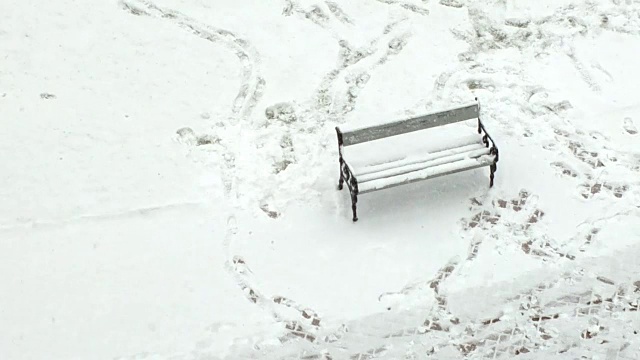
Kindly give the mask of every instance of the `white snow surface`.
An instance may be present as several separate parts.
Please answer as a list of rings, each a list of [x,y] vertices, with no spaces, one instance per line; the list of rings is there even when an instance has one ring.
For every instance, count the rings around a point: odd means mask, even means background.
[[[2,0],[0,8],[0,359],[513,359],[640,359],[640,170],[640,0],[516,0],[332,0],[141,0],[71,1]],[[479,98],[483,122],[501,151],[494,187],[488,188],[488,169],[482,168],[358,196],[359,222],[352,223],[348,190],[338,191],[338,152],[335,125],[356,127],[415,116],[473,101]],[[398,140],[391,148],[403,153],[418,142]],[[366,161],[390,154],[382,144]],[[451,140],[450,133],[436,131],[437,142]]]

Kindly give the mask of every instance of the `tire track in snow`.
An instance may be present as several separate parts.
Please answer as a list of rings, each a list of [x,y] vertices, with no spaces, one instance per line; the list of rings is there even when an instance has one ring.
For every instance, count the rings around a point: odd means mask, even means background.
[[[174,10],[162,8],[147,0],[120,0],[121,7],[132,14],[139,16],[148,16],[159,19],[166,19],[191,32],[197,36],[213,43],[220,43],[233,51],[240,61],[242,68],[242,85],[232,105],[233,116],[230,120],[234,123],[249,117],[263,93],[267,81],[260,75],[259,66],[260,59],[257,52],[249,42],[230,31],[203,24],[181,13]]]

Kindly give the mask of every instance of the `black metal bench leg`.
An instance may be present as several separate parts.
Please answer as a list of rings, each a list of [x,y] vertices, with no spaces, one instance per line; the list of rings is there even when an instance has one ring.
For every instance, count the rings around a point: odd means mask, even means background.
[[[496,170],[497,166],[495,164],[490,166],[490,187],[493,187],[494,183],[494,174]]]
[[[353,193],[351,194],[352,204],[353,218],[353,222],[354,222],[358,221],[357,214],[357,195]]]
[[[343,189],[344,179],[342,167],[343,167],[343,160],[341,156],[339,160],[340,168],[340,174],[338,186],[338,190],[342,190]]]

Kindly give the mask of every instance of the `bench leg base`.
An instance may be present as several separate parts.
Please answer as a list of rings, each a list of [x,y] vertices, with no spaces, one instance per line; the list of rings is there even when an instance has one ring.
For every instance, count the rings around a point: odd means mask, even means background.
[[[344,175],[343,170],[344,162],[341,155],[339,160],[340,168],[339,166],[340,175],[338,184],[337,188],[338,190],[342,190],[343,189],[344,179]]]
[[[354,222],[358,221],[357,212],[357,195],[353,194],[351,195],[352,201],[352,207],[353,217],[352,221]]]
[[[494,184],[494,174],[496,170],[496,165],[494,164],[495,165],[491,165],[490,170],[490,188],[492,188]]]

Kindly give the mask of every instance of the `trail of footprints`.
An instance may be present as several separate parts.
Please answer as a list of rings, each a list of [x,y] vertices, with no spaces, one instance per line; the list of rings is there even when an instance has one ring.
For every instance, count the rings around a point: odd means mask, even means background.
[[[163,19],[168,19],[189,30],[196,35],[214,43],[220,42],[235,52],[243,67],[243,84],[232,106],[234,117],[248,118],[264,90],[265,82],[258,72],[258,55],[247,41],[236,36],[228,31],[201,24],[176,11],[161,8],[148,1],[142,0],[124,0],[120,3],[122,8],[134,15],[141,16],[150,16]],[[282,321],[289,334],[314,341],[316,337],[305,328],[318,328],[320,319],[310,309],[303,309],[291,300],[283,297],[275,297],[270,301],[250,282],[250,271],[241,257],[234,256],[232,262],[226,267],[233,272],[235,278],[248,300],[261,306],[271,313],[276,321]],[[235,161],[235,155],[227,149],[222,151],[223,167],[223,180],[226,196],[232,196],[236,180],[234,175]],[[202,145],[221,144],[221,139],[216,136],[205,134],[196,135],[190,128],[184,128],[177,131],[181,141],[198,146]],[[300,318],[296,320],[291,320],[279,314],[279,310],[271,304],[280,305],[299,309]],[[234,237],[237,230],[235,226],[230,224],[225,245],[228,250],[231,242],[230,237]],[[339,16],[340,10],[330,2],[330,9]],[[277,217],[277,213],[266,209],[269,216]],[[231,217],[230,222],[235,224],[235,218]],[[287,341],[285,336],[281,341]]]
[[[460,55],[461,65],[445,72],[436,80],[432,97],[436,102],[450,97],[457,92],[463,92],[466,86],[470,90],[485,89],[498,94],[506,91],[505,96],[516,103],[522,113],[542,119],[559,115],[573,106],[567,101],[548,101],[546,89],[524,80],[522,75],[506,66],[499,70],[476,61],[477,56],[489,49],[519,48],[525,56],[543,56],[549,51],[564,52],[586,83],[596,92],[600,90],[594,70],[600,71],[606,77],[612,77],[598,64],[585,65],[578,57],[573,47],[558,48],[557,44],[564,43],[569,39],[602,29],[640,35],[640,22],[627,22],[627,30],[623,31],[619,24],[615,28],[608,19],[615,18],[634,19],[640,12],[639,8],[628,9],[621,7],[598,7],[574,4],[560,7],[556,13],[545,18],[525,20],[507,19],[501,24],[494,20],[478,6],[472,6],[469,10],[473,31],[452,29],[453,35],[469,44],[470,50]],[[549,150],[558,151],[564,156],[565,151],[586,166],[570,165],[571,161],[554,161],[550,165],[562,175],[583,180],[578,189],[579,196],[588,199],[605,195],[617,199],[624,197],[630,189],[630,184],[610,179],[601,179],[597,174],[609,167],[623,166],[637,172],[640,166],[633,165],[633,159],[618,159],[616,154],[591,144],[590,138],[600,141],[607,140],[597,134],[585,134],[578,130],[573,134],[566,130],[556,128],[551,136],[556,140],[544,147]],[[524,137],[549,137],[547,126],[530,130],[522,121],[522,133]],[[622,129],[629,135],[637,135],[637,129],[630,118],[625,118]],[[559,35],[554,29],[559,25],[571,31]],[[601,23],[597,21],[598,17],[582,17],[578,14],[600,14]],[[500,122],[500,114],[492,114]],[[509,119],[511,128],[514,128],[513,119]],[[513,78],[504,83],[506,75]]]
[[[544,219],[545,212],[537,207],[537,197],[531,195],[528,191],[523,189],[515,199],[495,199],[486,204],[478,198],[472,198],[470,209],[474,215],[467,219],[462,220],[463,229],[470,231],[477,228],[482,229],[488,235],[502,233],[510,234],[510,238],[517,242],[517,246],[526,254],[542,258],[559,257],[567,258],[571,260],[575,259],[574,255],[563,253],[542,231],[538,231],[535,226]],[[480,242],[471,242],[469,260],[475,258],[480,246]]]
[[[356,24],[355,20],[342,9],[338,3],[331,1],[318,2],[306,8],[297,2],[299,0],[286,0],[282,15],[289,16],[295,14],[303,18],[312,22],[325,30],[338,40],[342,38],[341,34],[348,31]]]
[[[595,173],[606,174],[606,167],[621,167],[631,171],[635,171],[632,166],[632,161],[629,159],[621,159],[611,154],[605,154],[603,157],[595,148],[589,148],[584,142],[579,140],[582,136],[585,140],[585,134],[578,130],[574,135],[564,130],[554,129],[556,144],[564,144],[571,155],[582,163],[582,166],[578,165],[570,166],[568,162],[556,161],[551,163],[551,166],[556,169],[560,175],[571,178],[584,180],[578,187],[579,195],[585,199],[591,199],[597,196],[605,195],[615,199],[623,198],[630,191],[631,184],[620,181],[608,176],[595,175]],[[592,133],[589,137],[602,141],[607,141],[598,134]],[[547,146],[547,149],[555,150],[555,146]]]
[[[325,76],[316,94],[318,110],[327,114],[339,121],[348,113],[354,110],[357,99],[362,90],[371,78],[371,73],[379,66],[384,64],[393,56],[399,54],[407,43],[408,34],[405,29],[401,29],[402,20],[388,25],[380,36],[372,41],[368,47],[362,48],[354,48],[345,40],[340,40],[340,63],[338,67]]]
[[[431,98],[436,102],[465,92],[465,86],[470,90],[486,89],[497,94],[506,88],[505,99],[516,99],[525,94],[528,81],[521,76],[517,67],[512,68],[507,64],[481,62],[476,59],[488,50],[516,48],[523,52],[523,58],[544,56],[551,51],[565,53],[587,84],[596,92],[601,88],[595,79],[599,77],[593,73],[593,69],[601,72],[607,77],[611,77],[599,64],[585,65],[577,56],[573,48],[559,46],[576,37],[581,37],[588,33],[604,29],[612,31],[620,31],[620,23],[616,22],[617,27],[612,27],[608,19],[615,18],[634,19],[640,10],[636,8],[628,9],[621,7],[600,7],[592,5],[578,5],[574,4],[560,7],[554,14],[541,18],[527,19],[507,18],[501,23],[489,15],[481,4],[469,4],[469,14],[472,26],[472,30],[458,29],[451,29],[453,35],[469,44],[470,49],[459,56],[461,63],[455,68],[446,71],[437,79]],[[571,107],[570,103],[564,101],[542,108],[538,105],[532,106],[528,99],[524,102],[519,101],[523,112],[534,111],[531,115],[542,116],[546,112],[559,113]],[[493,75],[497,74],[501,76],[511,73],[516,76],[508,84]],[[624,24],[632,29],[634,34],[640,34],[640,22],[636,22]],[[526,124],[519,124],[525,127],[523,136],[532,136],[544,129],[532,131],[526,129]],[[559,25],[570,30],[561,34],[556,30]],[[598,16],[581,16],[581,14],[599,14],[602,21],[598,22]],[[454,79],[456,84],[449,84]],[[512,124],[514,119],[508,119]]]
[[[381,3],[389,5],[398,6],[402,8],[410,11],[417,14],[422,15],[429,15],[429,10],[421,6],[410,2],[397,0],[375,0]]]
[[[294,0],[286,0],[284,9],[283,9],[282,14],[286,16],[291,16],[294,12],[322,27],[330,31],[330,24],[334,19],[341,23],[353,25],[354,21],[336,2],[330,1],[326,1],[312,5],[308,9],[304,9],[299,3]]]
[[[558,341],[564,335],[553,328],[568,315],[588,317],[596,313],[612,316],[616,311],[637,312],[640,281],[635,282],[633,290],[620,285],[611,297],[592,292],[576,292],[568,296],[564,294],[547,303],[541,302],[540,298],[556,290],[561,294],[568,288],[575,287],[576,282],[593,280],[613,286],[615,282],[600,276],[588,280],[584,275],[572,275],[553,283],[543,284],[508,301],[518,304],[520,314],[516,321],[508,321],[502,313],[489,318],[468,322],[462,322],[447,310],[446,295],[439,292],[441,282],[450,276],[457,264],[451,263],[441,270],[436,280],[430,281],[437,305],[421,326],[381,336],[385,339],[420,336],[431,333],[467,334],[467,341],[453,336],[438,346],[434,346],[425,353],[434,355],[438,348],[443,348],[453,342],[462,356],[473,358],[500,357],[509,358],[547,347],[557,347],[557,353],[573,351],[575,342]],[[545,259],[553,257],[574,260],[576,256],[561,249],[535,228],[544,220],[545,212],[536,206],[536,199],[526,190],[522,190],[517,197],[510,199],[495,199],[485,204],[479,199],[472,199],[472,210],[475,214],[464,221],[466,230],[499,226],[509,228],[523,253]],[[515,35],[508,35],[497,27],[480,29],[480,33],[488,34],[484,43],[478,43],[471,37],[469,41],[479,52],[486,48],[497,48],[506,46],[531,47],[530,39],[544,39],[535,33],[543,30],[547,36],[548,29],[540,29],[546,22],[553,23],[568,21],[575,29],[575,34],[584,34],[588,29],[584,24],[563,13],[557,18],[547,18],[533,24],[537,28],[528,30],[530,22],[521,22],[511,19],[506,25],[516,28]],[[596,170],[615,160],[608,157],[604,158],[567,133],[560,131],[555,133],[557,139],[572,155],[589,169]],[[528,96],[522,106],[524,112],[532,111],[539,116],[558,114],[572,107],[568,101],[550,102],[537,101],[535,109],[528,103],[541,89],[532,85],[530,89],[522,88],[523,96]],[[587,198],[607,190],[616,198],[621,198],[628,190],[628,185],[605,182],[582,185],[582,196]],[[586,227],[571,240],[581,252],[585,251],[598,235],[599,229],[595,227]],[[434,90],[436,98],[446,98],[450,80],[462,70],[453,70],[444,73],[437,79]],[[606,327],[590,320],[584,322],[578,337],[584,339],[597,339]],[[574,178],[591,176],[589,171],[560,162],[550,164],[562,174]],[[386,355],[394,346],[382,345],[352,355],[351,359],[366,359]],[[568,53],[576,68],[592,90],[599,91],[599,86],[586,68],[572,53]],[[493,91],[500,85],[484,79],[465,80],[464,85],[470,90],[481,88]],[[344,58],[347,66],[357,63],[366,53],[346,50]],[[476,240],[470,243],[467,261],[475,260],[482,243]],[[328,342],[340,342],[349,331],[345,324]],[[319,103],[326,108],[330,102],[321,97],[327,92],[326,87],[320,91]],[[638,131],[626,121],[624,130],[634,136]],[[333,82],[341,71],[337,70],[328,77],[328,82]],[[473,53],[461,54],[462,59],[474,60]],[[544,47],[555,42],[540,43],[539,51],[544,53]],[[524,136],[534,136],[533,132],[525,129]],[[624,350],[624,346],[612,349],[618,353]],[[570,13],[574,9],[566,7],[565,12]],[[607,344],[607,340],[600,340],[599,344]],[[471,64],[471,68],[477,68],[478,64]],[[489,74],[496,69],[486,69]],[[614,312],[614,304],[619,304]],[[514,85],[520,79],[514,79]]]
[[[632,284],[616,284],[613,280],[597,275],[585,275],[583,269],[578,269],[557,280],[540,284],[528,291],[507,299],[507,306],[518,310],[505,321],[504,314],[498,314],[495,318],[483,321],[484,327],[480,327],[473,335],[473,339],[461,345],[472,358],[507,358],[543,349],[560,354],[572,352],[593,353],[593,349],[584,349],[585,345],[579,346],[575,339],[594,340],[588,345],[593,346],[603,345],[617,354],[625,350],[626,346],[609,345],[612,339],[606,330],[610,327],[625,331],[635,336],[637,332],[615,314],[621,313],[638,312],[640,297],[640,281],[636,281]],[[625,336],[619,333],[614,336]],[[577,324],[579,330],[574,330]]]
[[[519,29],[512,33],[503,31],[501,26],[490,21],[485,14],[477,10],[470,11],[476,34],[453,29],[454,35],[470,44],[471,50],[460,55],[461,63],[455,68],[445,71],[436,79],[430,101],[425,102],[428,107],[467,92],[479,89],[484,89],[493,92],[495,97],[509,99],[509,105],[519,110],[524,119],[533,117],[542,121],[553,119],[572,107],[571,103],[565,100],[550,99],[547,90],[524,78],[520,70],[506,66],[498,69],[474,60],[486,48],[516,47],[525,49],[524,45],[529,48],[535,48],[520,34],[521,30],[527,28],[528,24],[519,24],[508,25]],[[562,175],[587,180],[578,186],[578,192],[584,199],[589,199],[598,194],[621,198],[629,189],[629,185],[611,180],[601,181],[593,174],[602,170],[608,166],[631,166],[632,161],[621,161],[610,151],[602,150],[600,146],[591,146],[590,137],[600,141],[602,137],[596,138],[598,134],[585,134],[578,129],[574,135],[567,130],[546,126],[529,129],[526,121],[514,121],[512,116],[507,119],[500,113],[494,113],[493,109],[489,108],[490,116],[499,122],[508,123],[508,129],[517,129],[514,133],[520,132],[524,137],[555,138],[543,148],[559,153],[565,158],[568,154],[587,166],[569,165],[572,161],[554,161],[550,165]],[[552,43],[540,43],[542,51]],[[564,21],[560,19],[548,19],[544,22]],[[628,134],[629,126],[622,126]],[[549,133],[548,127],[553,129],[554,133]],[[638,170],[630,168],[633,172]]]
[[[507,200],[501,199],[495,199],[490,202],[491,212],[483,204],[483,200],[476,198],[471,199],[471,209],[477,211],[476,214],[462,222],[463,228],[469,230],[481,228],[487,229],[492,227],[501,225],[508,228],[512,228],[514,233],[520,233],[520,247],[524,253],[539,257],[558,256],[574,259],[574,257],[562,253],[547,242],[536,241],[528,230],[544,217],[544,212],[535,206],[536,201],[527,190],[522,190],[516,198]],[[451,333],[464,333],[468,331],[453,331],[453,329],[462,327],[478,329],[489,327],[501,319],[494,318],[479,320],[472,326],[461,324],[461,320],[449,311],[446,294],[440,292],[440,285],[449,278],[460,264],[456,261],[451,261],[438,271],[434,279],[427,282],[429,288],[433,290],[435,306],[420,326],[407,328],[382,336],[387,339],[418,336],[433,333],[444,334],[434,337],[433,342],[442,341],[455,335]],[[477,342],[464,342],[457,339],[456,348],[462,356],[467,356],[477,351],[482,345]],[[475,240],[470,243],[466,262],[473,261],[479,252],[481,241]],[[438,346],[435,346],[426,352],[434,355]],[[402,292],[414,290],[409,288]],[[534,316],[533,321],[538,321]]]
[[[316,102],[314,110],[329,115],[334,121],[341,121],[346,114],[354,110],[358,96],[369,80],[375,68],[386,63],[391,57],[400,53],[406,44],[409,36],[408,30],[402,27],[403,20],[390,23],[383,29],[383,33],[369,43],[366,47],[358,48],[354,47],[341,35],[341,31],[337,30],[332,17],[316,5],[309,10],[305,10],[291,0],[283,12],[288,15],[294,11],[329,31],[338,41],[340,48],[340,56],[337,67],[325,75],[320,84],[315,96]],[[341,23],[352,26],[356,23],[334,3],[326,2],[331,14]]]
[[[547,353],[564,354],[578,358],[582,355],[614,354],[615,358],[626,356],[633,359],[640,354],[638,350],[631,348],[629,339],[636,337],[640,330],[631,322],[625,320],[620,314],[635,314],[640,320],[640,280],[625,282],[586,272],[584,268],[578,267],[550,281],[545,281],[518,294],[504,299],[502,309],[512,309],[508,314],[500,311],[480,318],[462,319],[449,311],[446,301],[446,295],[438,291],[439,286],[454,270],[456,264],[447,264],[430,283],[437,297],[445,297],[429,314],[422,324],[391,333],[382,332],[356,335],[344,324],[334,337],[324,340],[333,347],[321,346],[326,350],[307,356],[318,359],[331,359],[330,352],[342,349],[341,342],[353,340],[353,336],[367,343],[379,344],[366,350],[349,355],[349,359],[396,358],[413,354],[418,357],[427,355],[438,359],[443,350],[447,348],[457,352],[461,358],[478,359],[491,358],[506,359],[543,350]],[[444,352],[449,356],[453,356],[452,352]]]
[[[317,340],[317,336],[316,332],[320,329],[321,323],[321,318],[316,312],[297,303],[293,300],[283,296],[274,296],[269,298],[259,291],[257,287],[253,285],[252,274],[244,259],[238,255],[233,258],[233,270],[236,274],[236,278],[248,300],[260,306],[271,313],[275,320],[282,323],[285,334],[279,338],[282,343],[287,342],[294,338],[301,338],[313,343]],[[285,310],[292,309],[296,316],[292,316],[290,311]]]
[[[259,72],[259,58],[258,54],[248,41],[241,38],[229,31],[202,24],[193,19],[173,10],[162,8],[147,0],[120,0],[120,4],[123,9],[137,16],[148,16],[161,19],[165,19],[174,23],[200,37],[214,43],[220,42],[234,52],[240,61],[243,68],[242,72],[243,76],[241,88],[232,105],[233,115],[232,120],[238,117],[247,118],[250,114],[262,95],[266,82]]]
[[[201,24],[176,11],[161,8],[148,1],[142,0],[121,0],[121,7],[135,16],[150,16],[163,19],[167,19],[189,30],[196,35],[214,43],[221,42],[235,52],[243,67],[243,84],[232,106],[233,116],[246,119],[251,113],[263,92],[265,84],[264,80],[259,74],[258,65],[259,59],[257,54],[250,44],[245,40],[228,31]],[[314,311],[303,307],[292,300],[282,296],[278,296],[268,299],[254,284],[251,271],[242,257],[226,255],[233,260],[227,261],[226,267],[233,275],[248,300],[262,307],[272,315],[276,321],[282,322],[287,334],[280,340],[284,342],[289,340],[288,336],[300,337],[312,342],[317,338],[313,333],[320,325],[320,319]],[[219,137],[206,134],[196,135],[192,129],[183,128],[176,131],[182,142],[197,146],[219,144],[223,146],[222,154],[223,164],[223,181],[227,197],[233,197],[237,181],[234,174],[235,162],[235,156],[224,144]],[[228,228],[224,243],[226,251],[229,252],[233,237],[237,235],[237,226],[235,216],[231,215],[228,221]],[[297,318],[283,315],[281,308],[295,309],[298,314]],[[337,7],[331,7],[338,13]],[[276,213],[268,211],[270,215]]]
[[[452,275],[459,264],[454,261],[443,267],[427,286],[433,290],[435,305],[419,326],[409,327],[397,332],[378,335],[377,343],[382,344],[349,356],[353,359],[369,359],[392,354],[397,338],[403,342],[418,336],[428,336],[433,346],[424,350],[427,354],[436,355],[440,349],[453,345],[460,355],[469,358],[482,358],[486,357],[507,358],[555,346],[559,353],[576,350],[570,342],[560,341],[566,337],[554,329],[560,319],[566,318],[567,314],[594,315],[598,310],[611,315],[615,311],[638,312],[638,300],[621,292],[609,297],[596,293],[588,296],[580,292],[573,297],[565,294],[556,301],[567,303],[565,308],[541,303],[539,295],[554,287],[564,289],[568,285],[544,284],[507,301],[519,304],[521,313],[516,320],[503,318],[502,314],[471,321],[462,321],[448,310],[446,294],[441,292],[441,284]],[[576,257],[562,251],[543,238],[534,230],[544,218],[544,211],[537,207],[536,198],[526,190],[521,190],[517,197],[506,199],[497,198],[490,201],[475,198],[471,200],[471,208],[474,215],[463,221],[464,228],[471,230],[480,228],[489,229],[495,226],[504,226],[513,228],[520,247],[524,253],[544,258],[552,257],[563,257],[572,260]],[[305,352],[305,358],[331,359],[336,347],[341,348],[340,344],[353,338],[353,334],[346,324],[328,335],[320,336],[319,319],[314,312],[300,310],[301,318],[307,320],[304,324],[295,320],[286,322],[287,335],[280,339],[283,343],[294,338],[301,338],[312,344],[314,349],[324,348],[319,352]],[[586,226],[572,241],[578,245],[580,251],[584,251],[597,236],[600,229]],[[579,336],[583,339],[599,339],[606,327],[582,324]],[[481,243],[472,241],[466,261],[472,261],[477,254]],[[598,276],[597,281],[608,284],[614,281]],[[287,303],[284,298],[274,297],[274,302]],[[613,309],[612,305],[621,301],[627,304]],[[334,350],[327,350],[327,346],[322,344],[334,344]],[[612,350],[619,352],[626,350],[622,348]],[[608,340],[603,340],[601,345],[606,345]],[[406,291],[415,291],[409,287]]]
[[[388,356],[406,354],[401,345],[410,339],[412,343],[419,344],[417,354],[427,354],[437,358],[439,351],[448,347],[455,349],[463,358],[508,358],[541,350],[552,351],[558,354],[571,353],[594,354],[594,347],[602,346],[604,351],[619,354],[627,350],[629,344],[616,345],[615,337],[628,336],[638,335],[638,331],[619,317],[619,313],[638,313],[640,309],[640,280],[630,283],[619,282],[596,274],[587,274],[581,267],[555,280],[542,283],[513,297],[507,298],[503,307],[515,309],[511,314],[498,313],[484,318],[462,320],[448,310],[445,294],[440,294],[438,287],[455,270],[455,263],[451,263],[440,270],[438,276],[430,282],[438,303],[420,326],[407,328],[390,334],[380,334],[377,341],[372,338],[367,341],[382,344],[367,351],[353,354],[352,359],[368,359],[379,355]],[[576,339],[591,341],[588,348],[577,343]],[[609,328],[618,329],[615,333],[608,333]],[[391,353],[396,348],[397,353]]]
[[[544,259],[563,258],[574,261],[578,252],[585,252],[597,238],[600,228],[593,223],[586,223],[580,226],[577,233],[565,243],[560,246],[552,239],[547,236],[543,230],[538,228],[545,217],[545,212],[537,206],[537,197],[532,195],[527,190],[522,189],[517,197],[510,199],[497,198],[487,202],[481,199],[475,198],[471,199],[470,211],[475,214],[468,218],[462,220],[462,226],[464,230],[471,232],[475,230],[480,230],[484,237],[507,233],[523,253]],[[468,262],[476,258],[482,244],[481,237],[470,239]]]
[[[284,16],[296,13],[334,33],[341,47],[340,61],[337,67],[325,76],[316,94],[317,110],[338,118],[353,110],[359,93],[369,80],[371,71],[402,50],[408,38],[407,32],[400,27],[402,21],[389,24],[381,35],[364,48],[354,48],[331,29],[334,23],[352,27],[356,22],[334,2],[328,1],[304,10],[292,0],[288,0],[283,11]],[[178,12],[160,8],[147,0],[121,0],[122,8],[134,15],[167,19],[211,42],[220,42],[235,52],[243,67],[243,84],[232,106],[236,118],[247,118],[259,100],[266,82],[258,73],[259,58],[248,42],[227,31],[200,24]],[[464,222],[466,230],[502,225],[513,229],[523,253],[545,258],[549,256],[575,258],[562,252],[549,241],[532,230],[544,217],[544,212],[535,206],[535,199],[524,189],[516,198],[507,200],[497,199],[485,204],[476,198],[472,202],[472,210],[476,213]],[[229,266],[248,299],[270,311],[276,320],[284,323],[285,335],[279,340],[284,343],[297,337],[312,343],[339,344],[350,329],[345,324],[336,331],[320,338],[321,318],[314,312],[283,296],[267,297],[252,285],[251,272],[243,258],[235,255]],[[485,353],[516,355],[534,350],[541,345],[531,340],[523,329],[517,326],[499,330],[497,324],[508,324],[497,317],[476,322],[473,326],[478,329],[473,341],[457,341],[457,350],[464,356]],[[447,333],[453,328],[465,325],[448,311],[446,295],[440,292],[440,286],[456,269],[457,263],[453,262],[444,266],[428,284],[434,293],[436,306],[419,327],[383,336],[388,339],[432,332]],[[518,42],[527,43],[543,23],[536,23],[536,30],[528,30],[529,23],[506,24],[518,29],[512,36],[495,27],[480,29],[476,18],[476,32],[487,34],[481,41],[462,33],[456,33],[460,38],[467,39],[474,49],[471,53],[461,54],[461,59],[473,60],[476,52],[499,45],[520,46]],[[598,296],[589,300],[579,296],[559,301],[581,313],[597,305],[602,305],[598,311],[609,311],[615,299],[624,299],[623,311],[638,311],[638,300],[629,300],[629,292],[617,292],[611,297]],[[528,321],[537,324],[557,320],[560,312],[550,313],[535,303],[535,294],[550,288],[543,286],[519,297]],[[555,133],[576,158],[594,170],[607,163],[562,131]],[[616,185],[605,182],[583,185],[585,199],[606,190],[620,199],[628,189],[623,185]],[[444,73],[437,79],[434,89],[435,97],[444,97],[449,81],[455,73],[463,70],[459,69]],[[381,346],[351,355],[351,359],[370,359],[389,351],[389,347]],[[470,90],[481,88],[492,90],[498,84],[480,80],[465,80],[464,85]],[[396,5],[426,16],[429,11],[406,2],[377,0],[392,5]],[[582,242],[581,251],[591,243],[599,230],[592,227],[579,236]],[[580,171],[560,162],[552,163],[564,176],[578,177]],[[541,342],[552,340],[558,334],[548,333],[545,326],[535,329]],[[194,136],[196,145],[215,144],[221,142],[219,138]],[[467,261],[472,261],[477,255],[482,243],[475,241],[470,244]],[[625,120],[624,129],[630,136],[638,133],[631,119]],[[559,112],[567,108],[566,102],[546,106],[548,112]],[[230,174],[226,181],[227,194],[232,195],[235,180]],[[234,167],[234,155],[227,152],[224,157],[229,171]],[[596,338],[598,332],[591,328],[583,330],[583,338]],[[463,3],[453,0],[440,0],[441,5],[461,7]],[[332,359],[326,351],[306,358]],[[584,81],[591,81],[583,66],[576,60],[576,67],[581,67]],[[297,315],[293,317],[282,315],[282,309],[293,309]],[[510,341],[500,341],[505,335]],[[590,84],[596,91],[597,85]]]
[[[638,130],[633,121],[630,117],[628,117],[624,119],[623,127],[624,131],[630,135],[634,135],[638,134]]]

